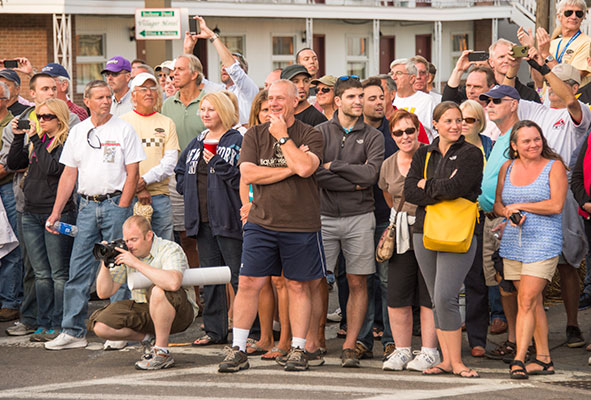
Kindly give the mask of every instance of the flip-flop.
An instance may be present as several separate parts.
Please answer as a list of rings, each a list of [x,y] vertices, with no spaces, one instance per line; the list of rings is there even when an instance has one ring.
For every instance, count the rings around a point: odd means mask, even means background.
[[[263,348],[256,344],[256,342],[247,347],[247,352],[246,352],[248,356],[253,356],[262,355],[268,352],[268,350]]]
[[[429,372],[431,373],[425,372],[428,370],[423,371],[423,375],[443,375],[450,374],[453,372],[443,369],[443,368],[438,366],[434,366],[434,367],[428,369],[435,369],[438,371],[434,372]]]
[[[264,360],[269,361],[273,361],[278,357],[287,355],[287,352],[277,347],[273,347],[272,349],[261,356],[261,359]]]
[[[452,373],[456,376],[463,378],[471,379],[476,378],[480,378],[480,377],[476,372],[476,375],[464,375],[462,374],[469,373],[472,371],[477,372],[470,368],[467,368],[467,369],[457,372]]]
[[[215,341],[208,335],[206,334],[196,339],[192,344],[192,346],[200,347],[203,346],[214,345],[219,344],[223,344],[226,342],[224,341]]]

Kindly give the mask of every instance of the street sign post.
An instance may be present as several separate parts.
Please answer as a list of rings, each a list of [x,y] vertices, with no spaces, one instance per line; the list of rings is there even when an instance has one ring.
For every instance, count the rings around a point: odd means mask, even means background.
[[[135,15],[135,30],[136,40],[170,40],[181,39],[181,30],[180,9],[169,8],[163,9],[137,9]]]

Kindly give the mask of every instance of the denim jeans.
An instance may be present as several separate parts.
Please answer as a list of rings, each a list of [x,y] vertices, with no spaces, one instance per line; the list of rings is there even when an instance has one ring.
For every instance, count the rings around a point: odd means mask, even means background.
[[[335,275],[337,285],[338,295],[339,308],[341,309],[341,315],[342,317],[339,326],[340,329],[346,330],[347,326],[347,316],[346,309],[349,295],[349,291],[348,282],[346,276],[346,265],[345,261],[344,256],[341,251],[337,260],[337,265]]]
[[[18,230],[17,235],[19,240],[24,269],[23,274],[23,299],[20,308],[20,322],[30,327],[37,327],[37,306],[35,286],[35,278],[31,263],[27,253],[22,230],[22,212],[17,212],[17,220]]]
[[[88,310],[88,303],[90,289],[96,277],[99,264],[92,255],[92,249],[94,244],[103,240],[109,241],[122,237],[122,224],[131,214],[131,207],[122,208],[118,206],[120,196],[116,196],[99,203],[81,198],[76,222],[78,233],[74,240],[73,248],[70,261],[69,278],[65,285],[64,292],[62,328],[63,332],[76,337],[84,337],[86,333],[85,320]]]
[[[496,286],[488,286],[488,297],[490,312],[490,320],[491,324],[494,319],[500,319],[506,322],[506,316],[505,316],[502,304],[500,290],[498,285]]]
[[[237,292],[239,271],[240,270],[242,249],[242,240],[232,238],[217,236],[213,237],[210,227],[208,223],[200,223],[197,238],[197,245],[201,268],[229,265],[231,272],[231,285]],[[205,332],[216,342],[226,342],[228,333],[228,308],[225,285],[204,285],[204,298],[205,304],[203,312],[203,317]]]
[[[70,260],[74,238],[64,235],[55,235],[45,230],[45,223],[50,214],[40,214],[24,212],[22,219],[24,240],[35,276],[35,289],[38,302],[37,324],[38,328],[53,329],[61,327],[63,311],[64,287],[67,280]],[[75,211],[62,214],[60,221],[70,224],[76,223]]]
[[[22,285],[23,267],[21,250],[19,246],[3,257],[0,261],[0,299],[1,307],[10,309],[19,310],[22,298]],[[18,233],[16,203],[13,190],[13,182],[0,185],[0,196],[10,224],[16,236]]]
[[[381,305],[382,319],[384,327],[381,342],[384,346],[390,343],[394,343],[390,326],[387,305],[388,261],[381,263],[376,262],[376,273],[368,276],[367,279],[368,304],[365,319],[357,339],[357,341],[363,343],[369,350],[373,350],[373,331],[376,309],[374,300],[375,296],[374,285],[375,279],[379,279],[379,285],[381,289]],[[388,225],[388,222],[376,224],[374,240],[376,247],[382,234]]]
[[[167,240],[174,241],[172,211],[169,195],[161,195],[156,195],[152,196],[152,204],[153,212],[151,220],[152,231],[159,237]],[[137,201],[136,197],[132,204],[132,209]]]

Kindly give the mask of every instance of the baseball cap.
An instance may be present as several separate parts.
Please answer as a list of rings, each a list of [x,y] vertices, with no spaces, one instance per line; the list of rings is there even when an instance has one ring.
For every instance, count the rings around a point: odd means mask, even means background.
[[[313,85],[317,85],[321,83],[328,86],[333,87],[335,86],[337,79],[335,76],[331,75],[325,75],[318,79],[315,79],[311,81],[312,86]]]
[[[154,70],[155,72],[162,70],[160,69],[166,68],[172,71],[174,68],[175,60],[167,60],[158,65],[154,68]]]
[[[300,74],[304,74],[308,76],[309,77],[311,77],[310,73],[307,71],[306,67],[300,64],[294,64],[288,66],[282,70],[280,77],[282,79],[290,80],[296,76]]]
[[[120,72],[124,70],[130,72],[131,70],[131,65],[129,61],[123,57],[119,56],[115,56],[108,60],[105,67],[101,72],[102,75],[106,72],[112,72],[116,73]]]
[[[581,75],[578,69],[569,64],[558,64],[552,68],[552,73],[554,73],[557,77],[563,81],[570,80],[574,81],[580,85],[581,81]]]
[[[147,80],[152,80],[157,85],[158,85],[158,81],[156,77],[146,72],[145,72],[138,74],[131,82],[130,89],[133,90],[136,86],[140,86],[144,84]]]
[[[485,93],[480,95],[479,98],[482,101],[486,101],[490,98],[497,99],[505,97],[509,97],[513,99],[520,100],[520,95],[514,87],[506,85],[497,85],[492,89]]]
[[[0,70],[0,77],[2,77],[6,79],[16,83],[19,87],[21,85],[21,81],[16,71],[9,69],[3,69],[5,70]]]
[[[70,80],[70,77],[66,69],[61,65],[57,63],[50,63],[43,67],[41,71],[50,75],[54,77],[59,77],[57,76],[64,77]]]

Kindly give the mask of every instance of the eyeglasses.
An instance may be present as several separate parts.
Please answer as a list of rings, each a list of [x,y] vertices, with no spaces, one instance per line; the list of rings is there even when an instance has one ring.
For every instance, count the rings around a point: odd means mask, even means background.
[[[157,86],[147,87],[140,86],[136,86],[134,90],[143,94],[147,93],[149,91],[157,91]]]
[[[417,75],[424,76],[428,75],[428,71],[424,70],[420,70],[422,71],[417,71]]]
[[[513,99],[495,98],[493,98],[489,97],[487,101],[487,105],[488,104],[491,102],[495,104],[495,105],[499,105],[500,104],[504,101],[513,100]]]
[[[326,94],[332,91],[332,88],[328,87],[326,87],[318,89],[318,92],[322,92],[322,93]]]
[[[123,70],[121,71],[117,72],[107,71],[106,71],[102,74],[106,77],[110,77],[108,76],[115,77],[116,77],[122,74],[123,73],[127,73],[127,71]]]
[[[102,146],[100,139],[96,134],[96,132],[92,137],[91,134],[95,129],[94,127],[88,131],[87,136],[87,142],[91,148],[96,149],[100,149]],[[98,143],[98,145],[96,144],[94,143]],[[95,140],[92,139],[94,138]]]
[[[467,118],[462,118],[464,119],[462,120],[468,124],[473,124],[477,121],[479,121],[479,119],[471,117],[465,117]]]
[[[58,118],[57,117],[57,116],[53,114],[37,114],[37,118],[40,120],[46,121],[50,121]]]
[[[414,134],[415,133],[417,129],[414,127],[410,127],[403,130],[398,130],[392,131],[392,135],[396,137],[400,137],[404,135],[403,134],[409,135],[409,136]]]
[[[350,79],[355,80],[359,80],[360,78],[359,76],[355,75],[349,75],[345,76],[342,76],[337,79],[341,81],[346,81]]]
[[[393,76],[398,76],[396,77],[403,75],[410,75],[408,74],[410,73],[401,71],[397,71],[391,74]]]
[[[582,19],[584,15],[584,12],[580,10],[565,10],[563,14],[566,17],[570,17],[574,12],[576,16],[576,17],[580,19]]]

